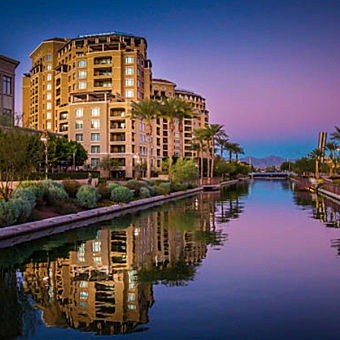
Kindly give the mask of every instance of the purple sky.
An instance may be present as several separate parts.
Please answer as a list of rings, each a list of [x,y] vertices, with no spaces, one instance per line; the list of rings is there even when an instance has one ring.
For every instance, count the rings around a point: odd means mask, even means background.
[[[70,2],[62,1],[52,4],[41,1],[13,1],[2,4],[3,12],[7,14],[3,21],[0,37],[0,53],[18,59],[21,63],[17,70],[17,110],[21,111],[21,75],[30,69],[29,53],[44,39],[55,37],[74,37],[82,33],[92,33],[118,30],[144,36],[148,40],[149,56],[153,61],[153,77],[170,79],[182,87],[198,92],[206,98],[211,117],[211,122],[223,124],[232,139],[244,146],[246,154],[260,157],[273,154],[288,158],[299,158],[317,145],[317,133],[321,130],[332,132],[334,125],[340,125],[340,39],[340,6],[338,1],[249,1],[174,1],[170,2],[152,1],[131,1],[124,3],[106,2],[104,6],[99,2],[74,1]]]

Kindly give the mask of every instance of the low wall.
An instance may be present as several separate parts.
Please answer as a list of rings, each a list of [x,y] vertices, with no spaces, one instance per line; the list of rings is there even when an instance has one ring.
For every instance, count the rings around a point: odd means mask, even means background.
[[[325,180],[324,182],[323,189],[327,191],[340,196],[340,185],[335,184],[330,180]]]
[[[127,204],[117,205],[93,209],[72,214],[54,217],[38,221],[16,225],[0,229],[0,248],[8,247],[35,239],[73,229],[83,227],[98,222],[106,220],[127,213],[132,213],[136,211],[136,208],[144,209],[163,204],[164,202],[193,195],[203,190],[204,189],[200,187],[190,190],[172,193],[168,195],[164,195],[156,196],[131,202]]]

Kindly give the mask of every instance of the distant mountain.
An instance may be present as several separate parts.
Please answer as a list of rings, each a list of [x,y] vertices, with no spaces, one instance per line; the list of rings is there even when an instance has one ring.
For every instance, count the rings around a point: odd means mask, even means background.
[[[276,167],[280,167],[281,164],[287,160],[277,156],[271,155],[264,158],[246,157],[242,158],[241,161],[249,162],[250,159],[251,161],[251,163],[254,167],[263,169],[267,167],[275,165]]]

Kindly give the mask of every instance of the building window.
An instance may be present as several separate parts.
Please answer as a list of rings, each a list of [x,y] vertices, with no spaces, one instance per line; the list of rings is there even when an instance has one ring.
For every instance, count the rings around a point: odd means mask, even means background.
[[[100,109],[97,107],[93,108],[92,107],[91,113],[92,117],[95,117],[100,115]]]
[[[129,89],[127,90],[126,91],[126,98],[133,98],[134,96],[134,90],[133,89]]]
[[[48,89],[46,90],[52,90],[52,84],[50,83],[48,83],[46,88]]]
[[[49,100],[53,99],[52,98],[52,97],[51,93],[47,93],[46,99]]]
[[[100,252],[101,250],[101,241],[93,241],[92,246],[92,251],[95,252]]]
[[[75,126],[75,130],[76,128],[78,130],[83,129],[83,120],[76,120]]]
[[[87,66],[86,60],[79,60],[78,65],[79,68],[83,68]]]
[[[47,81],[51,81],[52,79],[52,74],[48,73],[50,74],[47,74]]]
[[[98,133],[91,133],[91,141],[100,141],[100,134]]]
[[[94,167],[98,167],[99,165],[99,158],[91,158],[91,166]]]
[[[125,59],[125,63],[128,64],[133,64],[134,62],[134,57],[132,56],[126,56]]]
[[[80,70],[78,76],[78,77],[82,79],[87,77],[87,72],[84,70]]]
[[[46,106],[47,110],[51,110],[52,106],[50,102],[48,102]]]
[[[126,67],[125,70],[125,74],[128,75],[133,75],[134,73],[134,67]]]
[[[76,117],[83,117],[83,108],[77,108],[76,111]]]
[[[86,81],[80,81],[78,84],[78,88],[81,89],[86,89],[87,86]]]
[[[51,64],[47,64],[47,69],[48,71],[52,70],[52,65]]]
[[[52,58],[51,54],[48,54],[47,57],[47,61],[51,61],[52,59]]]
[[[91,152],[92,154],[96,154],[100,153],[100,146],[98,145],[92,145],[91,148]]]
[[[51,112],[47,112],[47,116],[46,117],[48,120],[51,119]]]
[[[5,126],[10,126],[12,124],[13,120],[12,115],[12,111],[9,109],[3,109],[2,114],[2,118],[0,112],[0,123]]]
[[[76,141],[78,142],[82,142],[83,140],[83,134],[81,133],[79,133],[75,135]]]
[[[100,127],[100,120],[94,120],[96,119],[92,120],[91,121],[91,128],[94,129],[99,129]]]
[[[12,78],[7,76],[3,76],[3,90],[2,88],[3,94],[10,95],[12,94]]]
[[[46,126],[49,131],[51,128],[51,122],[47,122],[47,125]]]
[[[125,85],[128,86],[134,86],[134,78],[126,78],[125,81]]]

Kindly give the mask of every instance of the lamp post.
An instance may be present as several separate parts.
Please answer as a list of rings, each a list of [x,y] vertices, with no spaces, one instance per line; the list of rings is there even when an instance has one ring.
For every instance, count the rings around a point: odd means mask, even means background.
[[[48,178],[48,145],[47,130],[44,130],[46,131],[42,133],[40,140],[43,142],[44,142],[45,148],[45,175],[46,181]]]

